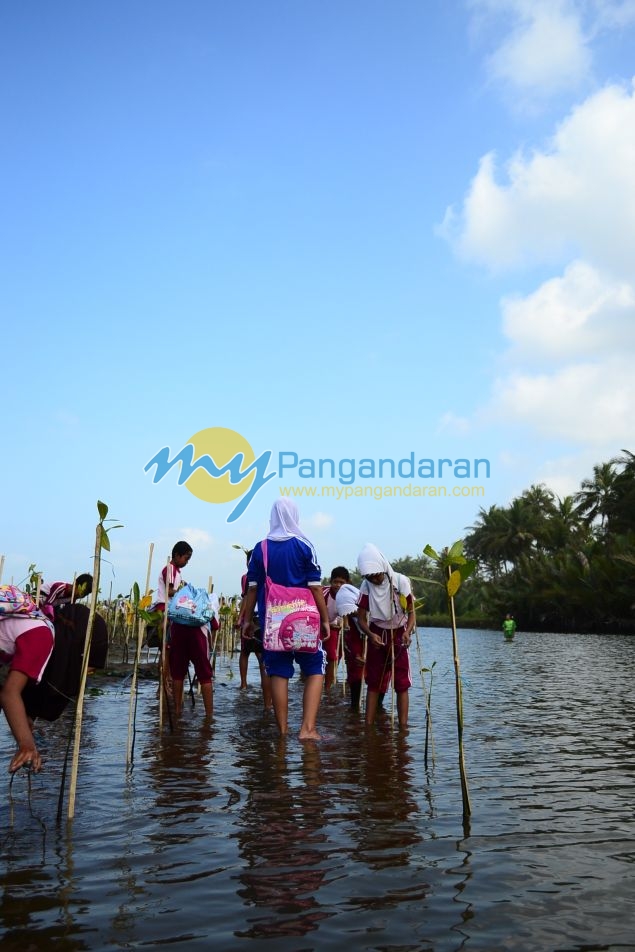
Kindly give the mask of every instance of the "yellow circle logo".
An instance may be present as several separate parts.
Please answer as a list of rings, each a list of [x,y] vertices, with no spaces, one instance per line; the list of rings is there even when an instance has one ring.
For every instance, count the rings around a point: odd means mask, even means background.
[[[185,483],[185,487],[194,495],[205,502],[222,503],[230,501],[242,495],[250,488],[255,476],[255,469],[245,476],[240,476],[254,461],[255,457],[251,446],[238,432],[222,427],[214,427],[198,431],[187,442],[194,447],[193,465],[198,461],[201,464]]]

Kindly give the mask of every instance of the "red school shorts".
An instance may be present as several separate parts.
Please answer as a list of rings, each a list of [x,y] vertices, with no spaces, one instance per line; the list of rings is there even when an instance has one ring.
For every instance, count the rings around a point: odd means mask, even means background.
[[[326,661],[338,661],[342,656],[340,641],[340,627],[331,627],[329,630],[329,636],[322,641],[322,646],[326,654]]]
[[[173,680],[182,681],[186,678],[190,661],[193,663],[198,680],[201,685],[211,682],[213,675],[212,668],[209,658],[209,645],[206,627],[197,627],[184,625],[172,622],[171,629],[169,660],[170,672]]]
[[[371,623],[370,630],[382,637],[384,643],[381,647],[376,645],[368,638],[366,670],[366,683],[369,690],[381,693],[386,693],[390,685],[393,665],[392,663],[391,632]],[[392,631],[394,651],[394,689],[397,694],[408,690],[412,685],[409,655],[408,650],[403,642],[404,627]]]

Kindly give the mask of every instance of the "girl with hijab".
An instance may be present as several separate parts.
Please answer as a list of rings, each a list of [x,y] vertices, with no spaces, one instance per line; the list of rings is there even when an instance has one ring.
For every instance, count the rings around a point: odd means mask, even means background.
[[[408,691],[412,684],[408,649],[416,621],[410,582],[406,576],[395,572],[390,564],[377,547],[368,543],[358,555],[358,569],[363,578],[360,589],[357,618],[358,625],[368,638],[366,669],[367,698],[366,705],[366,724],[372,724],[375,718],[380,694],[387,691],[394,673],[393,687],[397,696],[397,710],[400,729],[407,727],[409,702]]]
[[[321,584],[321,571],[313,546],[300,529],[298,508],[290,498],[280,497],[273,505],[270,518],[270,529],[266,539],[267,566],[266,573],[261,542],[257,543],[250,558],[247,575],[248,586],[243,617],[243,636],[250,637],[253,626],[252,619],[256,603],[261,624],[266,617],[265,594],[265,581],[267,576],[275,583],[286,586],[310,588],[320,615],[324,637],[329,634],[329,620]],[[263,662],[270,681],[274,711],[280,734],[284,736],[288,731],[288,683],[294,672],[294,661],[298,663],[305,679],[302,722],[299,734],[300,740],[320,740],[317,728],[317,718],[323,686],[325,666],[325,654],[322,647],[317,647],[314,652],[278,651],[263,650]]]

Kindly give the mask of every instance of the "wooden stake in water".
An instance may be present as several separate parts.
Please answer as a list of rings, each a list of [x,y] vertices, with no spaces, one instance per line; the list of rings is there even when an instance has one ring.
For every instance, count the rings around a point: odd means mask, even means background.
[[[145,634],[146,626],[145,622],[138,619],[138,626],[136,650],[131,682],[129,713],[127,753],[126,762],[128,768],[132,762],[134,742],[133,738],[134,718],[136,706],[137,692],[137,679],[143,640]],[[147,571],[146,575],[145,596],[149,593],[150,576],[154,547],[154,543],[150,543]]]
[[[347,681],[346,674],[345,651],[344,644],[344,631],[345,619],[342,617],[340,621],[340,625],[338,643],[338,650],[336,674],[336,680],[337,678],[337,674],[340,664],[343,665],[343,680],[342,678],[343,697],[346,693],[346,685]]]
[[[68,820],[72,820],[74,816],[80,745],[83,714],[83,707],[93,626],[96,612],[100,573],[100,555],[102,544],[102,532],[105,536],[103,519],[97,524],[95,546],[92,595],[85,639],[80,685],[76,705],[74,728],[74,743],[67,814]]]
[[[166,564],[165,593],[165,606],[163,620],[163,627],[161,649],[160,680],[159,703],[159,728],[162,729],[163,723],[163,715],[164,703],[167,707],[168,701],[165,681],[166,675],[167,648],[168,611],[169,597],[170,575],[171,557],[168,557]]]

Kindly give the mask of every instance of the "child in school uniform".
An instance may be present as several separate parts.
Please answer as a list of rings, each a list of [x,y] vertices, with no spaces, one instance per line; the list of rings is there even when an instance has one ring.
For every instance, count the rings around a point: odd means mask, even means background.
[[[319,613],[324,637],[329,631],[328,616],[321,585],[321,571],[313,546],[300,529],[298,509],[292,500],[282,497],[273,504],[270,517],[270,530],[265,540],[256,544],[248,565],[248,587],[243,616],[243,632],[247,637],[252,633],[254,608],[258,605],[258,612],[262,625],[266,616],[266,602],[265,593],[267,576],[280,585],[310,588]],[[274,711],[280,734],[284,736],[288,733],[288,683],[294,673],[294,661],[298,663],[305,678],[302,722],[299,733],[300,741],[321,739],[317,729],[317,718],[324,681],[325,654],[321,646],[313,652],[263,650],[264,664],[270,679]],[[266,542],[267,568],[263,551],[263,542]]]
[[[328,638],[323,639],[322,645],[326,655],[325,691],[328,691],[335,681],[337,665],[342,656],[342,649],[340,633],[341,629],[339,616],[336,605],[336,596],[340,586],[350,583],[350,576],[348,570],[343,566],[338,566],[332,570],[330,577],[330,584],[323,589],[330,625]]]
[[[22,694],[29,681],[37,683],[41,679],[54,646],[54,626],[43,614],[35,616],[23,617],[12,615],[0,616],[0,668],[5,679],[0,692],[0,703],[12,733],[18,745],[18,750],[9,763],[9,771],[13,773],[24,765],[38,772],[41,768],[41,758],[34,740],[31,721],[27,714]]]
[[[372,724],[376,716],[380,695],[388,690],[394,669],[394,687],[397,697],[397,710],[400,729],[407,727],[409,702],[408,691],[412,684],[408,650],[411,636],[416,624],[414,605],[409,578],[395,571],[377,547],[368,543],[358,557],[358,569],[363,578],[357,616],[359,625],[368,638],[366,669],[366,681],[368,689],[366,705],[366,724]]]
[[[351,710],[358,712],[360,705],[362,682],[366,659],[366,637],[358,626],[357,615],[358,603],[361,595],[360,590],[351,584],[347,583],[340,586],[336,594],[335,599],[338,615],[345,620],[346,625],[344,635],[344,655],[347,671],[347,682],[349,686],[351,706]]]
[[[213,696],[212,689],[213,671],[209,656],[210,650],[208,625],[190,626],[171,621],[169,628],[169,642],[168,661],[172,687],[175,713],[177,717],[182,713],[184,681],[187,675],[190,660],[193,664],[200,687],[206,716],[211,717],[213,709]],[[155,610],[167,610],[166,606],[170,599],[184,584],[180,570],[187,565],[193,553],[192,547],[186,541],[179,541],[173,548],[170,564],[164,567],[159,578]]]

